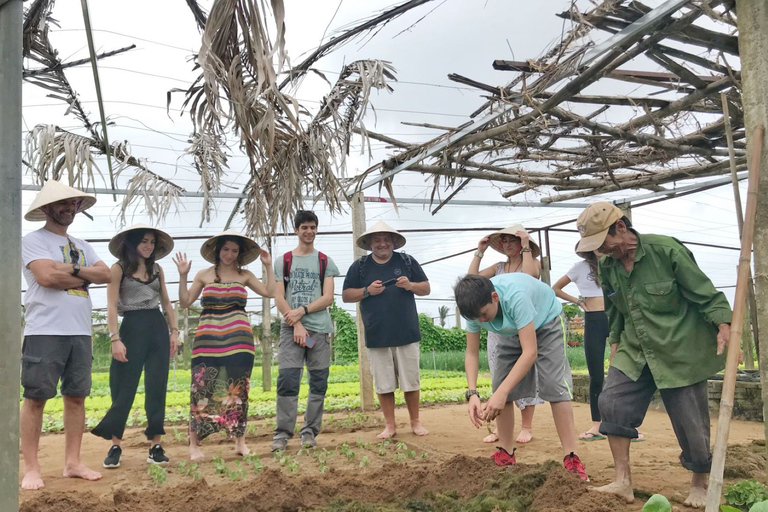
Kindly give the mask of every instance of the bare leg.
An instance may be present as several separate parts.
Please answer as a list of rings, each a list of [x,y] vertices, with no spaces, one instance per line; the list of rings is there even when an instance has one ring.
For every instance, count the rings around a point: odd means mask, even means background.
[[[576,451],[576,439],[572,403],[571,401],[564,401],[562,402],[550,402],[553,418],[563,451],[563,455],[567,455]]]
[[[615,475],[614,481],[606,486],[598,487],[590,487],[589,491],[603,492],[617,495],[623,498],[628,503],[632,503],[634,500],[631,478],[630,459],[630,438],[607,435],[614,461]]]
[[[684,505],[693,508],[704,508],[706,503],[707,485],[709,474],[707,473],[693,473],[689,494],[684,503]]]
[[[235,450],[237,454],[244,456],[250,455],[251,451],[245,442],[245,436],[235,437]]]
[[[162,435],[157,435],[152,438],[151,442],[153,446],[161,443]],[[119,442],[117,443],[115,443],[115,439],[117,439],[113,437],[113,444],[118,444],[119,446]]]
[[[97,480],[101,478],[101,474],[87,467],[81,462],[80,453],[82,438],[85,426],[85,410],[84,405],[85,397],[81,397],[63,396],[64,410],[65,450],[65,461],[63,473],[63,477],[74,478],[81,478],[87,480]]]
[[[24,476],[22,482],[22,489],[29,490],[36,490],[44,487],[44,483],[41,476],[40,467],[38,460],[38,450],[42,426],[43,412],[46,401],[36,400],[25,398],[22,406],[20,420],[20,430],[21,446],[24,463]]]
[[[204,460],[205,456],[201,450],[199,446],[199,440],[197,436],[195,431],[190,426],[189,433],[189,448],[190,460],[194,462],[199,462]]]
[[[114,436],[112,436],[112,445],[115,446],[121,446],[121,439],[118,438]],[[155,444],[160,441],[154,441],[153,439],[153,444]],[[155,436],[158,438],[161,436]]]
[[[483,440],[484,443],[495,443],[499,440],[498,433],[498,429],[494,427],[493,429]],[[489,423],[490,426],[493,423]]]
[[[424,436],[428,434],[428,430],[421,425],[419,417],[420,392],[418,391],[404,392],[404,397],[409,414],[411,427],[414,434],[418,436]]]
[[[395,411],[395,399],[394,392],[390,393],[382,394],[377,394],[385,421],[385,428],[381,433],[377,435],[377,438],[382,439],[388,439],[396,434]]]
[[[579,439],[591,438],[593,434],[594,435],[600,435],[599,430],[600,422],[598,421],[593,421],[591,426],[589,429],[579,436]]]
[[[514,406],[511,402],[506,404],[506,405],[496,419],[499,439],[499,445],[511,454],[514,447],[514,425],[515,421],[514,414]]]
[[[525,409],[521,410],[521,430],[516,440],[519,443],[524,444],[530,442],[532,439],[532,423],[535,410],[535,406],[531,405],[532,406],[526,406]]]

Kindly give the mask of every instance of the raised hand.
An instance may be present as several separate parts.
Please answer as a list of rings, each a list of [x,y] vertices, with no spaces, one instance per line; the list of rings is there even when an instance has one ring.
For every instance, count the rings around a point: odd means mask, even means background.
[[[260,249],[260,259],[263,264],[268,267],[272,266],[272,258],[269,252],[264,249]]]
[[[177,267],[180,275],[187,275],[191,269],[191,260],[187,259],[186,253],[177,252],[173,260]]]
[[[478,251],[481,252],[485,252],[489,245],[489,236],[484,236],[478,243]]]
[[[528,232],[524,230],[520,230],[515,233],[515,235],[519,238],[520,238],[521,243],[521,247],[526,248],[524,247],[529,247],[530,241],[530,236]]]

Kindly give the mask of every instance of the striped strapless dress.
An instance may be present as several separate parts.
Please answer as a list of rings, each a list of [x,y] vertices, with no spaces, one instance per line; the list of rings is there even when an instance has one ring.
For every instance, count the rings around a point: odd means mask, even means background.
[[[192,349],[191,405],[190,425],[200,440],[224,428],[229,437],[242,437],[245,432],[248,409],[248,395],[254,359],[254,339],[251,326],[245,311],[247,291],[243,284],[236,282],[210,283],[203,288],[201,299],[202,310]]]

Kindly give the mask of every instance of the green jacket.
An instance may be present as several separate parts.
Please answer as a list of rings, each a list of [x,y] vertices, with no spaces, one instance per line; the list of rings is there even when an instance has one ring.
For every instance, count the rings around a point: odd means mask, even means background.
[[[698,267],[691,252],[680,241],[668,236],[639,234],[632,229],[638,240],[633,270],[628,274],[620,261],[609,257],[602,258],[599,265],[600,282],[605,296],[605,308],[610,328],[609,343],[619,343],[612,365],[636,381],[647,363],[659,389],[681,387],[701,382],[724,368],[725,355],[716,356],[718,324],[731,323],[732,311],[723,293],[716,290],[709,278]]]

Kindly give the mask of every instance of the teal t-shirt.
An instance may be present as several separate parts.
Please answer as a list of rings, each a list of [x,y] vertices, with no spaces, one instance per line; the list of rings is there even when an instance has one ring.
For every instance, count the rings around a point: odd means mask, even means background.
[[[472,333],[479,332],[481,327],[488,331],[504,335],[517,335],[519,330],[533,321],[535,330],[557,317],[562,312],[562,307],[553,290],[546,284],[526,274],[520,272],[496,275],[490,279],[499,297],[499,303],[502,313],[501,317],[497,316],[490,322],[467,321],[467,331]]]
[[[308,255],[299,256],[294,254],[292,258],[288,285],[285,291],[285,298],[292,309],[307,305],[321,297],[321,292],[318,251],[314,252]],[[302,316],[301,324],[309,331],[324,333],[333,333],[333,324],[328,308]],[[332,277],[340,275],[339,271],[332,259],[329,256],[325,273],[325,277]],[[283,257],[274,261],[274,270],[276,281],[283,281]]]

